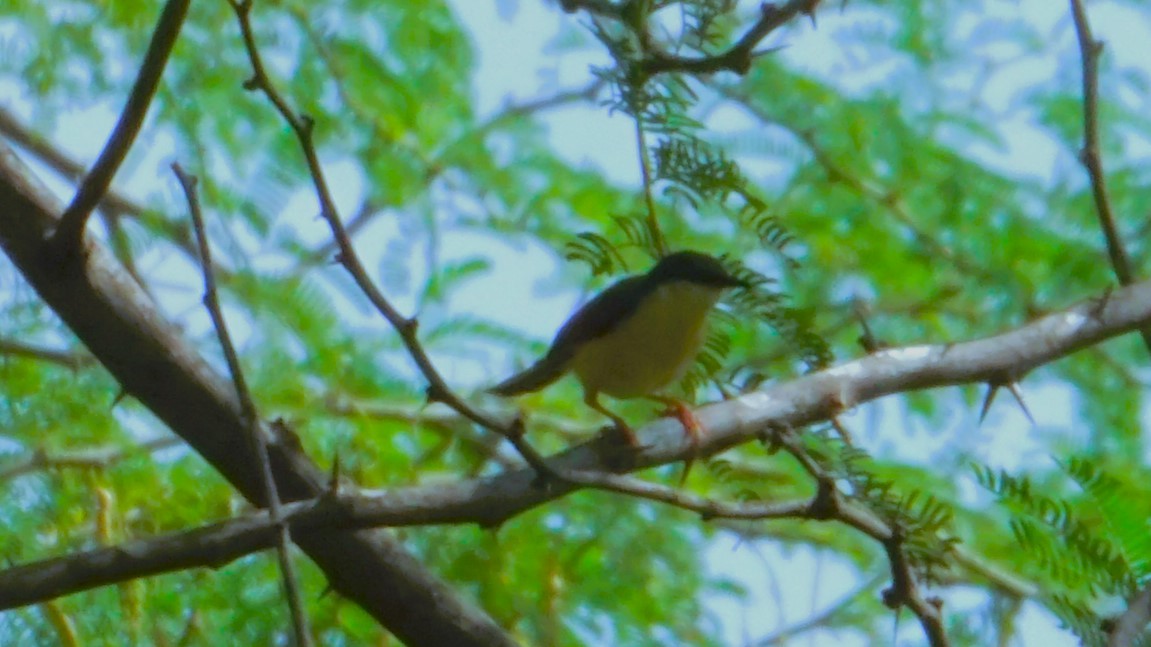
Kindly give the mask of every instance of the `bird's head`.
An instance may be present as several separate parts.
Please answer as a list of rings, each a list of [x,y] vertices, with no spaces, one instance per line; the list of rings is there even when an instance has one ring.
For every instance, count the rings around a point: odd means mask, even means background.
[[[648,273],[648,279],[660,284],[681,281],[706,287],[720,289],[736,287],[749,287],[748,283],[734,276],[715,258],[709,255],[692,251],[680,251],[668,255],[661,259]]]

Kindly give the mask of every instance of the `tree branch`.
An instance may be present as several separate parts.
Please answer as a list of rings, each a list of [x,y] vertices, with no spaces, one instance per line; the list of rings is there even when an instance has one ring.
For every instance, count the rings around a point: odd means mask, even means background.
[[[50,231],[55,227],[60,207],[49,191],[37,182],[6,144],[0,144],[0,247],[35,290],[124,388],[187,442],[250,500],[262,499],[260,481],[250,470],[254,460],[245,444],[236,442],[245,432],[233,387],[220,377],[180,333],[157,312],[155,305],[97,241],[89,241],[78,262],[61,265],[44,245]],[[484,614],[462,599],[451,586],[435,577],[394,538],[385,532],[319,531],[296,537],[296,542],[323,570],[334,590],[362,606],[401,640],[414,647],[447,645],[474,646],[512,645],[516,642]],[[286,501],[312,499],[327,490],[328,475],[303,454],[289,432],[278,433],[269,449],[280,493]]]
[[[627,1],[618,4],[605,0],[560,0],[562,9],[570,14],[583,10],[594,16],[598,16],[624,23],[635,33],[642,45],[643,56],[636,64],[637,70],[646,77],[669,72],[681,72],[700,75],[725,71],[731,71],[742,75],[747,73],[755,56],[754,48],[768,35],[800,14],[813,16],[821,0],[791,0],[782,6],[763,1],[759,7],[760,18],[732,45],[720,54],[695,57],[685,57],[669,53],[655,47],[644,23],[646,15],[639,20],[633,15],[640,3]]]
[[[31,455],[15,464],[0,470],[0,483],[9,480],[41,470],[71,468],[103,469],[134,455],[159,451],[180,445],[182,441],[175,437],[164,437],[143,442],[139,445],[125,448],[117,447],[100,447],[76,450],[56,451],[51,452],[41,449],[34,450]]]
[[[5,108],[0,107],[0,132],[20,148],[27,151],[64,178],[75,181],[82,180],[85,174],[85,167],[30,129]],[[110,189],[101,197],[101,204],[114,212],[139,215],[146,210],[144,206]]]
[[[1084,145],[1079,158],[1088,172],[1092,187],[1093,197],[1113,268],[1121,284],[1128,285],[1134,280],[1129,260],[1118,233],[1106,185],[1106,178],[1103,168],[1099,140],[1098,75],[1098,62],[1104,43],[1093,38],[1086,12],[1081,0],[1071,0],[1072,16],[1081,53],[1084,119]]]
[[[754,50],[762,40],[775,30],[801,14],[813,16],[821,0],[791,0],[781,7],[768,2],[761,3],[759,18],[738,41],[725,51],[716,55],[697,57],[683,57],[652,48],[648,49],[638,65],[639,70],[646,75],[650,76],[667,72],[683,72],[693,74],[710,74],[727,70],[743,75],[749,71],[754,58]]]
[[[245,48],[252,68],[252,77],[244,83],[246,89],[263,93],[297,137],[314,185],[322,216],[328,223],[339,249],[338,259],[373,306],[398,333],[408,353],[428,383],[427,396],[429,401],[443,403],[475,423],[505,437],[537,472],[540,476],[553,478],[557,476],[547,465],[542,456],[524,438],[522,422],[518,419],[505,423],[471,406],[451,390],[428,356],[417,335],[418,320],[403,316],[374,284],[356,253],[334,202],[313,142],[313,123],[309,117],[297,114],[275,87],[266,71],[256,43],[250,20],[251,0],[229,0],[236,14]]]
[[[147,113],[148,108],[157,88],[169,55],[179,34],[190,0],[168,0],[164,7],[125,107],[103,150],[61,218],[52,237],[58,254],[74,253],[79,250],[88,217],[106,193],[116,172],[130,149]]]
[[[659,419],[638,431],[644,447],[634,470],[682,460],[696,450],[705,457],[780,429],[790,429],[828,419],[842,410],[892,393],[965,383],[981,383],[1004,371],[1022,373],[1096,343],[1151,323],[1151,281],[1145,281],[1050,315],[1002,335],[962,343],[893,349],[700,409],[703,434],[695,448],[674,422]],[[893,603],[907,604],[917,613],[932,639],[938,641],[937,607],[910,587],[903,554],[897,547],[898,533],[874,514],[841,498],[835,489],[823,488],[814,499],[785,502],[722,503],[609,472],[604,455],[605,439],[597,439],[547,459],[565,479],[544,488],[534,486],[535,472],[527,467],[490,477],[337,497],[327,496],[284,506],[284,517],[298,537],[333,536],[332,528],[473,523],[491,526],[585,486],[679,506],[710,518],[754,519],[795,518],[839,521],[886,545],[893,559]],[[215,565],[272,545],[274,524],[264,515],[252,515],[171,537],[144,541],[20,567],[0,573],[0,607],[7,608],[70,591],[177,568]],[[795,458],[821,483],[827,478],[821,467],[801,452]],[[784,435],[779,442],[791,452],[794,444]]]
[[[1081,54],[1084,131],[1084,145],[1080,152],[1080,161],[1088,172],[1097,215],[1104,237],[1113,270],[1121,285],[1129,285],[1135,280],[1129,257],[1118,232],[1107,186],[1100,147],[1098,96],[1098,65],[1103,43],[1094,39],[1082,0],[1071,0],[1072,17]],[[1151,330],[1143,330],[1141,334],[1147,349],[1151,352]]]
[[[275,546],[278,523],[267,515],[257,512],[189,531],[92,550],[15,567],[0,572],[0,609],[9,609],[100,586],[197,566],[216,568],[245,555]],[[282,522],[290,525],[293,533],[302,534],[319,529],[353,529],[385,525],[396,527],[435,524],[444,508],[458,506],[461,487],[456,486],[429,486],[392,490],[376,495],[323,495],[313,500],[286,504],[282,509]],[[578,485],[665,503],[700,513],[709,518],[750,519],[798,519],[829,520],[816,501],[729,503],[714,501],[636,479],[609,474],[572,472],[568,474]],[[844,506],[844,520],[882,538],[892,537],[885,524],[863,509]]]
[[[0,132],[19,147],[32,155],[62,177],[72,181],[78,181],[84,179],[85,169],[83,165],[31,130],[8,111],[0,106]],[[181,226],[174,221],[158,217],[151,218],[146,206],[110,188],[101,198],[99,206],[108,216],[110,230],[121,215],[131,216],[159,229],[190,258],[198,261],[198,254],[187,228]],[[223,268],[218,268],[216,272],[221,272]]]
[[[260,419],[219,302],[209,241],[196,189],[197,179],[184,171],[176,162],[171,166],[182,187],[188,203],[200,252],[204,287],[203,301],[209,313],[223,351],[241,407],[241,415],[263,484],[263,501],[269,512],[270,520],[276,527],[276,549],[281,577],[292,621],[296,647],[311,647],[311,632],[300,594],[298,578],[290,554],[291,540],[287,525],[282,521],[281,502],[270,463],[265,435],[260,423]]]
[[[882,578],[878,577],[873,577],[865,583],[819,612],[795,624],[784,627],[773,632],[754,643],[754,647],[768,647],[786,645],[793,639],[807,632],[821,628],[834,628],[833,623],[836,617],[858,601],[871,594]]]
[[[61,365],[74,370],[91,365],[95,362],[93,357],[80,353],[51,349],[13,340],[0,338],[0,356],[12,356],[28,358]]]
[[[1134,644],[1145,628],[1151,621],[1151,584],[1140,590],[1138,594],[1128,601],[1128,608],[1115,622],[1108,635],[1108,647],[1127,647]]]

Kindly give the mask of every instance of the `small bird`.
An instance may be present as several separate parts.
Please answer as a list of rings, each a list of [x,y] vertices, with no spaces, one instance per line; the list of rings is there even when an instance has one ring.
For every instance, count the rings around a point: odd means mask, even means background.
[[[700,428],[685,404],[658,392],[682,379],[704,342],[706,317],[726,288],[749,286],[726,270],[715,257],[692,251],[679,251],[660,259],[649,272],[619,280],[576,311],[560,329],[546,354],[531,367],[489,389],[491,393],[506,397],[543,389],[571,370],[583,385],[585,404],[611,419],[630,446],[638,445],[634,433],[623,418],[600,404],[600,393],[620,399],[643,397],[661,402],[681,421],[694,442]]]

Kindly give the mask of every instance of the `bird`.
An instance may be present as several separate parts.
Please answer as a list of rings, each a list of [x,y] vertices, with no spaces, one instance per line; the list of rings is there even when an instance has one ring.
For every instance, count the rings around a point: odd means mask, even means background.
[[[679,381],[689,369],[704,342],[706,317],[727,288],[750,288],[748,283],[731,274],[716,257],[696,251],[678,251],[660,258],[647,273],[630,276],[616,282],[574,312],[558,332],[545,355],[527,369],[488,389],[494,395],[509,397],[543,389],[569,372],[574,374],[583,387],[585,405],[609,418],[630,447],[638,447],[638,441],[626,420],[600,403],[600,394],[619,399],[648,398],[667,405],[664,415],[676,415],[695,445],[698,441],[699,425],[684,403],[660,392]]]

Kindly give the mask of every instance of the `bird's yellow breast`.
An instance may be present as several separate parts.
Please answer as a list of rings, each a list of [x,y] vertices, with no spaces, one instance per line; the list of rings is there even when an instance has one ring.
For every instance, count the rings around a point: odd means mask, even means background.
[[[587,391],[600,392],[618,398],[632,398],[652,394],[678,381],[690,367],[704,340],[704,326],[708,313],[721,295],[722,290],[687,282],[676,282],[663,285],[647,296],[634,313],[609,333],[585,343],[573,356],[570,367]]]

